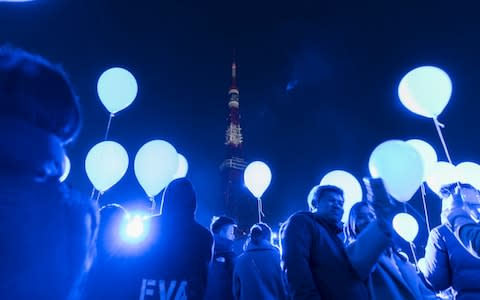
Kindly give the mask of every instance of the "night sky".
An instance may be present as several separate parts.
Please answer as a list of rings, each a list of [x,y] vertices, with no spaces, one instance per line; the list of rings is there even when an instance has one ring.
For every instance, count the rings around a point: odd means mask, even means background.
[[[219,167],[225,155],[224,138],[228,115],[227,94],[230,83],[232,49],[236,47],[240,96],[241,123],[244,135],[244,157],[250,161],[259,159],[269,164],[273,174],[272,184],[263,197],[266,221],[274,226],[295,211],[305,209],[307,192],[329,171],[343,168],[359,178],[368,174],[368,159],[371,152],[379,143],[389,139],[422,138],[434,146],[441,160],[446,160],[432,121],[409,112],[401,104],[397,95],[397,85],[406,72],[420,65],[435,65],[445,70],[452,78],[454,89],[450,103],[439,118],[447,126],[443,131],[454,162],[477,161],[480,145],[477,141],[479,104],[480,26],[476,7],[459,7],[451,1],[401,1],[382,1],[369,5],[362,1],[209,1],[39,0],[35,3],[8,4],[0,2],[0,42],[11,44],[42,55],[53,62],[60,63],[69,74],[81,101],[84,123],[81,135],[68,151],[73,165],[68,182],[88,195],[92,189],[84,170],[84,159],[90,147],[103,139],[109,115],[96,94],[96,83],[100,74],[109,67],[124,66],[136,76],[139,86],[139,93],[134,103],[113,119],[109,138],[122,144],[129,152],[131,164],[125,177],[101,198],[101,202],[139,203],[148,204],[148,200],[134,176],[133,159],[139,148],[150,139],[166,139],[190,160],[189,176],[198,191],[198,218],[204,225],[208,223],[220,200]],[[430,212],[434,224],[438,224],[439,200],[429,193]],[[420,198],[418,193],[411,203],[420,210]]]

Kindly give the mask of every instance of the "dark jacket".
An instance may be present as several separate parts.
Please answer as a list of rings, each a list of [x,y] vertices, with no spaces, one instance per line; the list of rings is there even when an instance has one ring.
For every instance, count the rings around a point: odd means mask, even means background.
[[[62,164],[64,151],[59,138],[41,129],[34,127],[23,121],[0,119],[0,138],[2,142],[0,150],[0,230],[2,267],[0,271],[0,299],[66,299],[77,295],[77,288],[81,278],[90,265],[96,221],[96,209],[90,201],[60,182],[59,179],[63,172]]]
[[[236,300],[248,300],[252,299],[261,300],[283,300],[287,299],[286,290],[280,263],[280,255],[278,249],[266,241],[263,244],[257,245],[250,243],[244,253],[238,257],[235,265],[233,279],[233,287],[234,295]]]
[[[135,298],[127,299],[183,299],[182,295],[190,300],[203,300],[207,282],[208,266],[211,259],[213,239],[209,231],[195,221],[194,214],[196,207],[196,196],[191,184],[185,177],[173,181],[168,185],[164,193],[162,207],[162,215],[156,216],[151,219],[151,241],[146,252],[137,257],[136,268],[139,278],[137,285],[138,291]]]
[[[473,299],[480,299],[480,259],[473,257],[461,244],[447,225],[439,225],[430,232],[425,252],[425,262],[426,264],[424,272],[425,278],[430,285],[436,290],[444,290],[451,286],[457,293],[456,299],[466,300]]]
[[[229,300],[233,299],[232,286],[234,265],[236,256],[233,250],[233,241],[227,239],[217,235],[214,236],[214,252],[212,261],[209,266],[208,283],[205,299],[212,300]]]
[[[317,300],[322,299],[343,300],[352,299],[359,300],[368,299],[368,292],[365,282],[379,257],[391,242],[391,235],[380,228],[377,222],[372,222],[362,233],[355,242],[344,248],[342,241],[336,236],[341,230],[335,226],[331,226],[313,213],[304,212],[294,214],[287,222],[282,240],[283,261],[290,292],[294,299],[300,299]]]
[[[407,258],[395,252],[390,254],[384,253],[379,259],[367,282],[371,300],[380,300],[384,299],[395,300],[405,300],[438,299],[433,292],[426,287],[417,273],[414,266],[409,262]]]
[[[392,246],[382,253],[367,280],[368,291],[370,300],[380,300],[384,299],[393,300],[406,300],[437,299],[434,293],[427,288],[413,265],[408,261],[408,257],[403,253],[396,249]],[[362,202],[353,205],[345,230],[347,237],[348,243],[355,241],[358,237],[354,227],[359,207],[366,206],[366,203]]]

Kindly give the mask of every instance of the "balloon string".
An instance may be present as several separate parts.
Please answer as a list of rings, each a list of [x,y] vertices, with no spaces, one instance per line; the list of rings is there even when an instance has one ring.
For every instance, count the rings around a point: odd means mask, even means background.
[[[154,197],[150,197],[149,199],[151,202],[151,215],[154,215],[154,213],[156,206],[156,202]]]
[[[433,120],[443,147],[449,163],[452,164],[453,164],[444,138],[442,133],[441,128],[444,128],[445,126],[444,124],[440,123],[436,117],[434,117]]]
[[[419,270],[418,263],[418,262],[415,252],[414,248],[414,244],[413,242],[409,242],[411,251],[414,259],[415,265],[418,273]]]
[[[265,216],[263,212],[262,202],[261,198],[257,198],[258,202],[258,217],[259,223],[262,223],[262,215],[263,217]]]
[[[96,198],[96,199],[97,204],[102,193],[99,191]]]
[[[94,199],[96,188],[95,190],[95,186],[94,188],[93,186],[90,198],[90,202],[91,201]]]
[[[426,192],[425,183],[422,183],[420,187],[421,188],[421,192],[423,203],[424,212],[425,216],[426,224],[428,232],[432,231],[431,230],[430,224],[429,221],[428,211],[426,201]]]
[[[111,122],[114,116],[114,115],[112,112],[109,117],[109,119],[107,124],[106,133],[105,131],[104,141],[106,141],[107,140],[111,125]]]

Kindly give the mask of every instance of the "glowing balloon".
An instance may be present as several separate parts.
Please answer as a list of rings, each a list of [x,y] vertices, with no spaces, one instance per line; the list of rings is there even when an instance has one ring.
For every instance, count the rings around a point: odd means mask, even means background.
[[[423,181],[424,171],[423,162],[419,153],[409,144],[403,141],[397,140],[389,140],[377,146],[372,153],[369,160],[369,168],[371,176],[375,178],[382,178],[386,189],[390,195],[399,201],[405,202],[411,199],[420,186]]]
[[[87,155],[85,162],[85,167],[87,175],[89,179],[97,190],[104,192],[114,185],[123,177],[127,170],[129,161],[128,155],[125,149],[118,143],[111,141],[103,141],[91,148]]]
[[[435,150],[431,145],[426,142],[422,140],[416,139],[412,139],[407,141],[407,143],[413,146],[417,151],[420,155],[422,159],[424,167],[424,176],[423,180],[425,181],[431,169],[435,164],[438,160],[438,158]]]
[[[393,218],[392,223],[393,227],[395,230],[402,238],[408,242],[412,242],[416,237],[418,233],[419,229],[418,223],[414,217],[407,213],[399,213]]]
[[[134,100],[138,92],[138,88],[136,80],[130,72],[122,68],[115,67],[107,70],[100,76],[97,85],[97,91],[100,99],[103,104],[110,113],[114,114],[128,107]]]
[[[477,163],[471,162],[462,162],[456,166],[456,169],[458,173],[460,182],[470,184],[477,189],[480,190],[480,167]]]
[[[143,145],[137,153],[134,162],[134,169],[136,177],[142,187],[149,197],[154,197],[172,180],[178,168],[178,155],[176,149],[168,142],[161,140],[153,140]]]
[[[64,182],[68,176],[70,172],[71,168],[71,163],[67,155],[64,155],[63,168],[64,171],[62,175],[59,179],[60,182]]]
[[[402,79],[399,85],[398,90],[399,98],[404,106],[411,111],[422,116],[432,118],[436,117],[444,110],[450,99],[452,91],[452,83],[447,73],[439,68],[431,66],[424,66],[422,67],[416,68],[406,74]]]
[[[174,179],[181,178],[186,176],[188,171],[188,163],[186,159],[182,154],[178,153],[178,167],[176,173],[173,178]]]
[[[336,186],[343,190],[344,194],[344,214],[342,218],[342,222],[346,222],[348,218],[349,212],[353,204],[362,200],[362,196],[363,194],[361,186],[357,179],[354,176],[347,172],[342,170],[335,170],[328,173],[324,176],[320,182],[320,185],[331,185]]]
[[[429,188],[438,195],[440,196],[440,191],[442,186],[453,183],[458,182],[459,178],[458,171],[455,166],[447,162],[439,161],[431,168],[430,172],[427,176],[426,182]]]
[[[266,190],[270,184],[272,176],[270,169],[266,164],[260,161],[254,161],[248,165],[244,172],[244,180],[247,187],[250,191],[256,198],[260,198]]]

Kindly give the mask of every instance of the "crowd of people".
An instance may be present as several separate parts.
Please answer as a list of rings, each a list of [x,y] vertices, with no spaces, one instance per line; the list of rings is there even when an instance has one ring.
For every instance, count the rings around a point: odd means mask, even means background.
[[[197,202],[194,187],[187,178],[173,180],[163,193],[161,213],[148,219],[150,235],[138,245],[126,245],[120,241],[118,228],[127,213],[121,206],[113,204],[101,208],[60,180],[65,171],[64,159],[65,149],[78,133],[81,122],[78,100],[64,71],[40,57],[15,48],[3,47],[0,51],[0,125],[3,141],[0,150],[1,221],[5,223],[0,229],[2,266],[0,281],[0,299],[134,299],[245,300],[294,299],[298,300],[343,299],[439,299],[447,289],[456,300],[480,299],[480,235],[479,214],[480,192],[470,185],[455,183],[445,186],[442,193],[446,205],[442,214],[442,224],[431,231],[426,249],[425,266],[419,271],[394,243],[393,216],[401,210],[385,189],[381,179],[366,179],[367,200],[353,205],[346,226],[341,223],[343,213],[343,191],[337,186],[314,186],[307,197],[309,211],[295,213],[280,227],[280,247],[273,244],[271,227],[263,223],[253,224],[241,253],[235,253],[234,246],[236,221],[228,216],[214,217],[209,231],[195,220]]]

